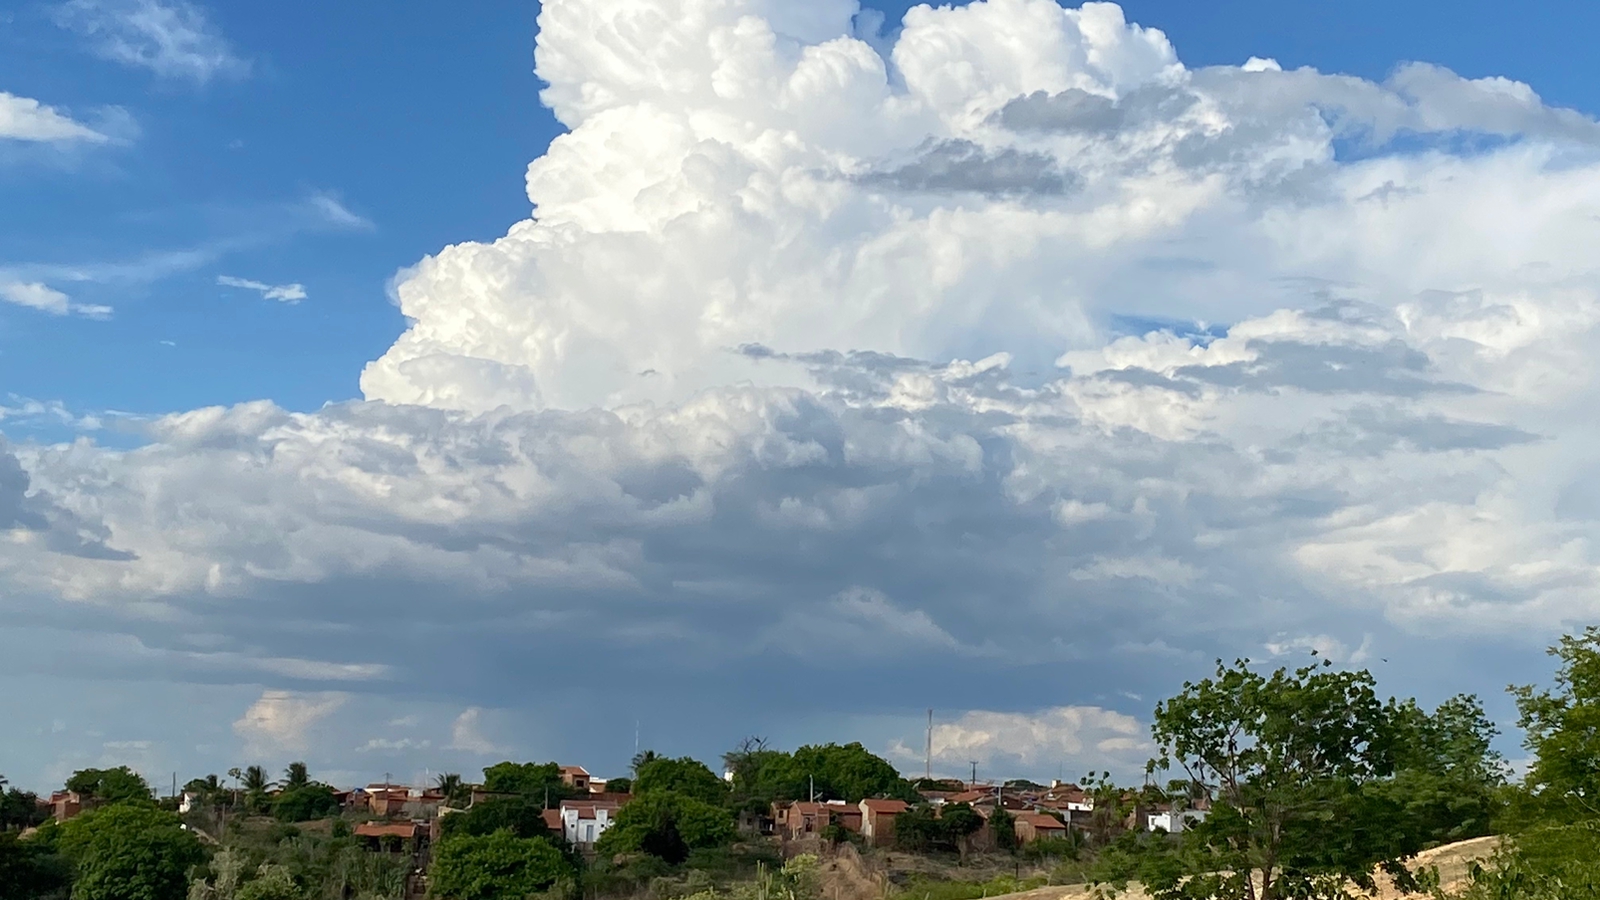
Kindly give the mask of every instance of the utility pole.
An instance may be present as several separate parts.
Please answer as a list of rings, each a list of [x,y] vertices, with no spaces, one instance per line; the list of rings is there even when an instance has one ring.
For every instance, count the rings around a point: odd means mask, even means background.
[[[933,716],[933,709],[928,709],[928,724],[926,738],[925,773],[925,780],[931,780],[931,759]]]
[[[969,790],[975,790],[977,785],[976,776],[976,772],[978,761],[974,760],[971,760],[972,774]]]
[[[809,802],[815,803],[814,775],[808,776],[809,782]]]

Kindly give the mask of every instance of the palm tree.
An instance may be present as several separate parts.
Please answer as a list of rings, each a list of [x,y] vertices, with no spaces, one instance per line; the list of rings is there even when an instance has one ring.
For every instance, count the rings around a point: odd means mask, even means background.
[[[449,773],[443,773],[436,777],[436,788],[444,797],[445,805],[458,808],[463,805],[464,801],[470,801],[471,788],[463,782],[459,774]]]
[[[269,788],[270,784],[266,776],[264,768],[258,765],[252,765],[245,769],[243,775],[243,783],[245,791],[250,794],[263,793]]]
[[[293,790],[307,786],[309,782],[308,770],[305,762],[292,762],[286,770],[286,777],[282,787],[286,790]]]
[[[233,806],[237,806],[238,802],[238,795],[240,787],[240,780],[242,776],[242,770],[238,767],[233,767],[229,769],[227,774],[235,781],[235,785],[233,799]]]
[[[660,758],[655,750],[644,750],[634,756],[631,762],[631,768],[636,777],[642,768],[648,764]]]

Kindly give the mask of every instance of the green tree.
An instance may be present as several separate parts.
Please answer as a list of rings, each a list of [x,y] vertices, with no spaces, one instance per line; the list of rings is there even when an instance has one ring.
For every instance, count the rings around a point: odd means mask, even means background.
[[[632,791],[633,779],[626,777],[615,777],[608,779],[605,783],[605,792],[612,793],[626,794]]]
[[[945,839],[950,843],[965,857],[969,849],[971,836],[983,828],[985,821],[971,806],[965,803],[946,804],[939,812],[939,819]]]
[[[0,833],[0,900],[59,900],[66,897],[71,881],[71,866],[40,841],[22,841],[14,834]]]
[[[1019,847],[1019,840],[1015,830],[1015,817],[1003,808],[996,808],[988,820],[996,849],[1008,853],[1015,853]]]
[[[865,798],[888,798],[916,802],[922,799],[890,763],[869,751],[859,741],[843,745],[832,744],[803,746],[794,751],[786,800],[805,797],[814,778],[819,798],[838,799],[854,804]]]
[[[130,800],[152,800],[152,791],[143,777],[126,766],[121,766],[111,769],[90,769],[78,770],[65,782],[66,789],[105,803],[115,803]]]
[[[1466,895],[1473,900],[1562,900],[1600,896],[1600,628],[1588,627],[1582,634],[1565,636],[1548,652],[1558,660],[1553,687],[1515,686],[1510,689],[1517,702],[1525,746],[1534,757],[1522,785],[1511,793],[1514,802],[1505,822],[1513,833],[1490,864],[1475,873],[1473,886]]]
[[[37,795],[13,787],[0,794],[0,831],[15,829],[23,829],[41,824],[48,818],[48,814],[40,807]]]
[[[291,871],[288,867],[280,864],[264,863],[258,869],[255,877],[239,886],[233,896],[234,900],[300,900],[302,893],[296,884]]]
[[[1395,772],[1392,778],[1369,784],[1367,790],[1376,802],[1389,805],[1395,810],[1388,828],[1403,835],[1406,846],[1425,847],[1487,835],[1502,805],[1501,798],[1506,780],[1506,763],[1490,746],[1497,732],[1477,697],[1462,695],[1443,702],[1431,715],[1409,700],[1392,708],[1397,739],[1395,747]]]
[[[268,790],[271,784],[266,775],[265,769],[257,765],[253,765],[246,768],[243,773],[242,783],[246,792],[252,794],[260,794]]]
[[[178,817],[146,804],[116,803],[79,816],[61,826],[57,847],[74,864],[76,876],[72,894],[73,900],[183,900],[187,895],[187,870],[205,857],[197,837],[183,829]]]
[[[560,766],[554,762],[542,764],[532,763],[516,763],[505,761],[484,769],[484,790],[493,793],[520,794],[541,799],[548,797],[550,805],[554,806],[562,799],[574,796],[578,793],[561,780]]]
[[[1554,689],[1540,689],[1530,685],[1510,688],[1519,709],[1519,725],[1525,732],[1524,745],[1535,758],[1524,780],[1527,792],[1543,817],[1558,820],[1600,817],[1600,627],[1590,626],[1580,635],[1566,635],[1548,652],[1559,660]]]
[[[640,795],[619,810],[613,823],[599,839],[595,848],[603,857],[623,853],[642,852],[676,865],[684,860],[692,850],[723,846],[732,842],[736,832],[732,816],[726,808],[670,791],[658,791]]]
[[[443,836],[463,835],[486,836],[502,830],[508,831],[516,837],[524,839],[539,838],[554,841],[559,839],[550,830],[544,818],[542,801],[529,797],[490,797],[471,805],[468,809],[443,816],[439,822]]]
[[[291,762],[285,772],[285,778],[281,786],[285,790],[293,790],[307,786],[310,782],[307,764],[303,762]]]
[[[464,808],[469,805],[471,798],[471,787],[464,782],[459,774],[451,773],[443,773],[436,777],[435,787],[444,798],[444,804],[449,807],[456,808]]]
[[[559,881],[573,878],[575,873],[567,859],[547,841],[517,838],[508,831],[499,831],[486,836],[460,835],[443,840],[437,845],[429,875],[431,893],[442,900],[519,900],[549,889]]]
[[[951,803],[937,810],[926,804],[919,804],[896,816],[894,833],[897,846],[904,850],[922,852],[938,850],[959,852],[965,855],[972,835],[983,828],[985,821],[968,803]]]
[[[690,757],[673,758],[659,757],[649,761],[640,767],[633,785],[633,794],[639,797],[668,792],[695,799],[707,804],[719,805],[727,798],[727,786],[705,764]]]
[[[1349,882],[1370,890],[1374,866],[1381,867],[1406,887],[1414,883],[1401,860],[1416,851],[1386,827],[1394,809],[1365,791],[1363,786],[1394,774],[1398,739],[1395,710],[1377,698],[1371,673],[1334,671],[1328,663],[1262,676],[1242,660],[1227,668],[1219,662],[1214,677],[1185,685],[1181,693],[1157,706],[1152,732],[1162,756],[1151,763],[1151,771],[1181,769],[1190,782],[1217,793],[1208,819],[1184,833],[1184,851],[1158,870],[1140,873],[1148,891],[1160,900],[1211,898],[1241,900],[1346,897]]]
[[[211,805],[223,803],[227,792],[217,775],[211,774],[203,778],[192,779],[183,786],[183,791],[195,795],[204,805]]]
[[[272,802],[272,815],[281,822],[301,822],[324,818],[337,814],[339,810],[339,803],[331,787],[318,783],[313,782],[282,790]]]

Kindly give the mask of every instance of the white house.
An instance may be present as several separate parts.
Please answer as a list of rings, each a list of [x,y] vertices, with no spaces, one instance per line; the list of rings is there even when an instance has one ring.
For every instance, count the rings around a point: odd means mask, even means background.
[[[603,803],[563,800],[560,807],[563,836],[568,843],[579,848],[590,848],[612,824],[618,808],[617,803]]]
[[[1165,831],[1173,834],[1180,833],[1188,828],[1191,824],[1203,821],[1207,814],[1205,810],[1189,809],[1182,810],[1170,810],[1149,814],[1147,818],[1147,831]]]

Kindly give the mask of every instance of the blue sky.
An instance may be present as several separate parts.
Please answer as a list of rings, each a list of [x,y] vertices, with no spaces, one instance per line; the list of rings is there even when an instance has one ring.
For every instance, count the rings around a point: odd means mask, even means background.
[[[554,756],[613,773],[631,756],[636,725],[656,749],[711,758],[740,738],[861,740],[914,769],[924,709],[939,708],[938,767],[984,764],[1017,776],[1139,771],[1150,703],[1222,655],[1288,662],[1316,650],[1344,664],[1379,666],[1386,689],[1434,700],[1469,689],[1509,724],[1503,684],[1542,677],[1546,642],[1600,614],[1599,361],[1600,83],[1587,59],[1600,12],[1592,3],[1126,2],[1122,10],[1000,0],[901,19],[907,4],[881,4],[883,34],[864,35],[849,0],[732,0],[697,20],[676,0],[550,0],[535,59],[537,4],[51,0],[0,9],[0,554],[0,651],[25,689],[0,693],[0,773],[42,790],[78,765],[128,763],[162,774],[304,758],[334,781]]]
[[[127,266],[137,271],[77,288],[84,301],[115,306],[111,322],[56,318],[0,306],[0,382],[8,394],[61,403],[80,415],[106,410],[157,413],[264,398],[298,411],[357,396],[360,366],[382,352],[405,327],[384,289],[396,271],[453,242],[493,238],[530,210],[521,189],[524,168],[560,130],[538,99],[531,54],[537,3],[476,3],[467,14],[453,4],[353,2],[334,5],[290,1],[274,5],[220,4],[206,9],[215,37],[248,71],[221,71],[199,84],[191,74],[163,74],[95,57],[92,39],[57,26],[49,4],[16,4],[0,33],[0,86],[74,111],[119,106],[132,117],[134,137],[66,160],[33,158],[0,168],[0,265]],[[1533,84],[1552,105],[1600,110],[1600,83],[1580,64],[1600,11],[1582,2],[1533,2],[1509,11],[1502,3],[1261,2],[1257,0],[1200,3],[1135,0],[1124,4],[1129,19],[1165,30],[1190,66],[1238,63],[1253,55],[1379,80],[1403,60],[1428,60],[1470,76],[1503,75]],[[293,307],[215,284],[218,275],[307,286],[308,300]],[[327,196],[372,224],[350,228],[323,221],[308,204]],[[892,28],[909,3],[877,3]],[[166,254],[195,254],[163,267]],[[58,438],[53,421],[36,423]]]

